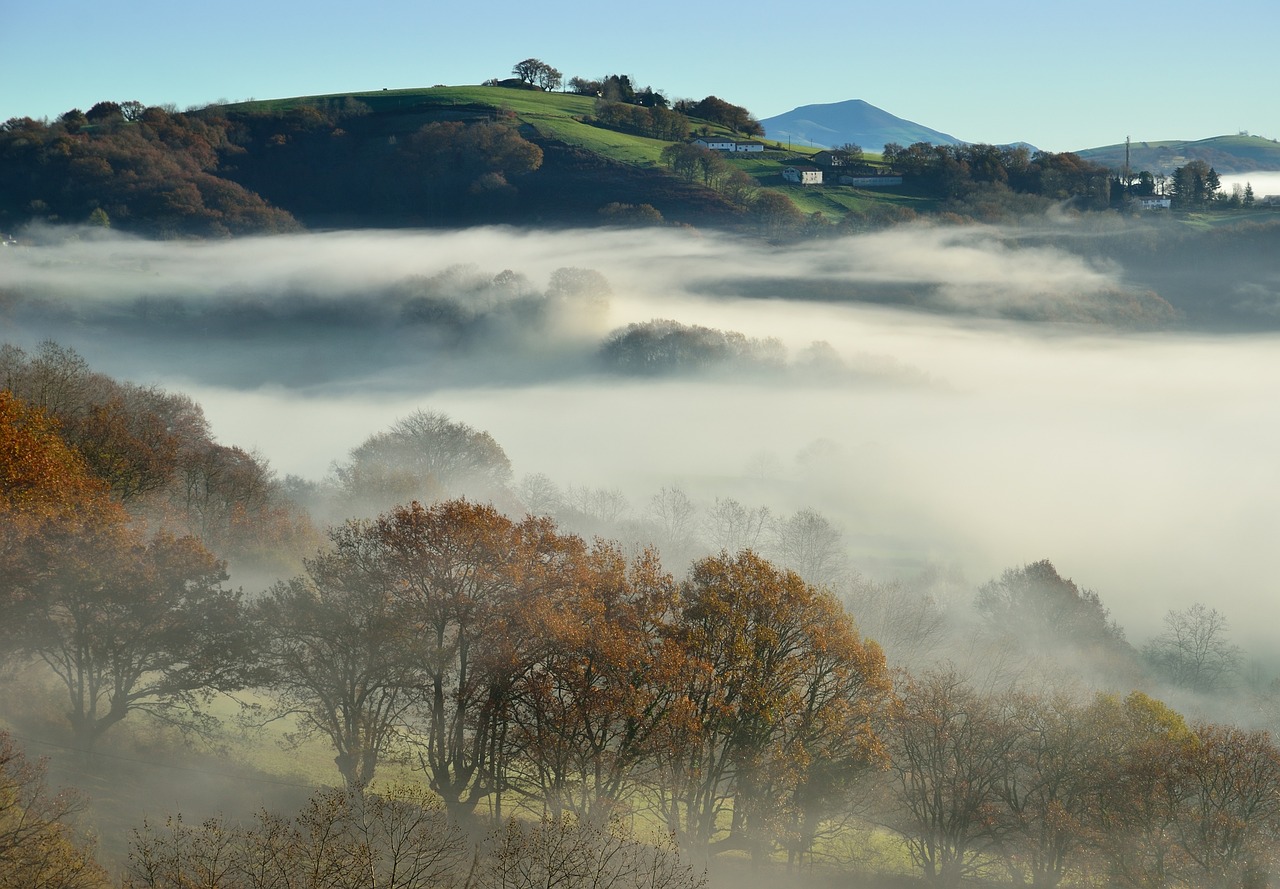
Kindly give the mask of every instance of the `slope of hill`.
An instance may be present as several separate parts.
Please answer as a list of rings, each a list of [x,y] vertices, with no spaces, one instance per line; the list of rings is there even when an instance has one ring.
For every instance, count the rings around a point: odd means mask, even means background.
[[[1157,174],[1168,174],[1192,160],[1203,160],[1222,174],[1245,173],[1257,170],[1280,170],[1280,142],[1260,137],[1241,134],[1193,141],[1132,142],[1130,146],[1130,166],[1133,171],[1147,171]],[[1118,169],[1123,168],[1125,161],[1125,144],[1118,144],[1082,150],[1075,152],[1082,158]]]
[[[871,152],[879,152],[887,142],[909,145],[918,142],[946,145],[963,144],[963,140],[895,116],[860,99],[835,103],[806,105],[761,121],[769,138],[828,147],[854,143]]]

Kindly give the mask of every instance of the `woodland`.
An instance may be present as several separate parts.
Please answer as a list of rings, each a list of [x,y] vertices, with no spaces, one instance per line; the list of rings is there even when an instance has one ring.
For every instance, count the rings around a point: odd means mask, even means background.
[[[1162,633],[1133,646],[1100,598],[1042,560],[1011,567],[974,589],[935,567],[907,580],[871,581],[844,562],[838,529],[813,508],[785,515],[727,498],[699,505],[676,487],[655,492],[640,521],[619,521],[625,507],[610,489],[560,488],[545,475],[518,479],[495,438],[440,413],[421,411],[366,439],[321,483],[278,477],[259,456],[214,440],[199,404],[185,395],[113,379],[51,341],[30,352],[9,344],[0,353],[0,600],[7,726],[0,749],[0,885],[63,887],[636,887],[694,889],[721,879],[861,885],[1268,886],[1280,827],[1280,752],[1268,731],[1280,713],[1268,670],[1233,643],[1225,615],[1203,604],[1165,614]],[[293,726],[281,741],[292,750],[324,748],[333,765],[308,796],[276,808],[187,820],[177,811],[83,833],[83,799],[52,789],[46,764],[22,751],[22,736],[52,737],[102,792],[121,752],[179,757],[276,722]]]

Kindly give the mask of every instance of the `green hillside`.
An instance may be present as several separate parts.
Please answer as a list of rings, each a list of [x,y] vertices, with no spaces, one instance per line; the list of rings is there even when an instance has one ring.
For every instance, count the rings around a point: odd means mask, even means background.
[[[1202,160],[1223,174],[1280,170],[1280,142],[1256,136],[1240,134],[1193,141],[1169,141],[1147,142],[1133,141],[1130,146],[1130,167],[1135,171],[1145,170],[1157,174],[1168,174],[1192,160]],[[1125,162],[1125,145],[1122,143],[1075,152],[1081,157],[1120,170]]]
[[[249,101],[178,112],[170,107],[126,107],[107,101],[55,121],[13,120],[0,129],[0,231],[11,231],[33,221],[106,225],[160,237],[215,236],[315,228],[522,225],[674,224],[740,229],[783,238],[842,223],[856,229],[894,224],[924,214],[988,221],[1043,212],[1051,203],[1068,201],[1078,209],[1107,209],[1107,168],[1123,164],[1123,145],[1085,151],[1086,165],[1072,155],[1037,154],[1029,164],[973,146],[925,146],[894,152],[893,169],[904,181],[889,188],[862,189],[838,184],[830,171],[822,185],[802,187],[783,181],[787,166],[814,164],[815,149],[763,137],[761,152],[708,152],[687,143],[695,135],[736,136],[721,122],[750,127],[749,111],[712,98],[674,110],[598,101],[595,97],[517,88],[508,85],[382,90]],[[1134,146],[1133,168],[1164,172],[1199,156],[1225,174],[1243,169],[1280,169],[1280,143],[1239,135],[1193,143],[1140,143]],[[868,154],[840,169],[869,175],[886,167],[883,156]]]

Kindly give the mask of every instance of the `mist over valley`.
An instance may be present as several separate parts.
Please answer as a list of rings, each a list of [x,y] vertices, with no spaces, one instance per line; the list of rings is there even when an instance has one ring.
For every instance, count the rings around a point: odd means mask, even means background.
[[[422,408],[490,432],[510,456],[517,477],[543,474],[557,485],[619,490],[638,518],[656,490],[677,486],[701,505],[731,497],[783,513],[812,506],[841,528],[850,568],[880,578],[908,575],[932,563],[958,567],[975,584],[1012,564],[1048,557],[1096,590],[1137,641],[1157,630],[1162,611],[1208,599],[1236,620],[1241,638],[1278,617],[1265,552],[1280,509],[1271,496],[1278,428],[1260,408],[1278,395],[1274,333],[1217,333],[1197,305],[1167,301],[1112,256],[1062,248],[1061,243],[1142,237],[1142,230],[1100,232],[1077,220],[1047,220],[1021,228],[910,226],[856,237],[780,246],[706,233],[642,231],[339,232],[211,242],[153,242],[91,232],[34,234],[37,244],[4,254],[6,339],[29,348],[48,338],[81,352],[95,368],[123,379],[187,393],[203,407],[219,440],[257,450],[277,473],[317,481],[367,436]],[[1275,307],[1276,275],[1246,270],[1241,275],[1273,289],[1265,306]],[[1229,319],[1231,302],[1215,294],[1215,304]]]

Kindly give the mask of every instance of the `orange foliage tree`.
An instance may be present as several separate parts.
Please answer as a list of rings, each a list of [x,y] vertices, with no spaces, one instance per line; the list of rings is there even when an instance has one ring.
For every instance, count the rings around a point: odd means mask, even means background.
[[[682,704],[664,724],[664,744],[657,748],[659,805],[670,829],[684,845],[707,852],[725,848],[746,849],[757,858],[767,855],[774,841],[793,829],[795,850],[831,801],[827,785],[844,786],[848,777],[822,773],[825,768],[852,773],[876,763],[884,754],[875,719],[889,699],[890,685],[883,656],[875,644],[861,641],[851,620],[828,595],[793,573],[781,571],[750,550],[733,557],[723,554],[696,562],[681,590],[681,611],[674,631],[687,659],[681,687]],[[729,816],[727,835],[721,832],[721,816]]]

